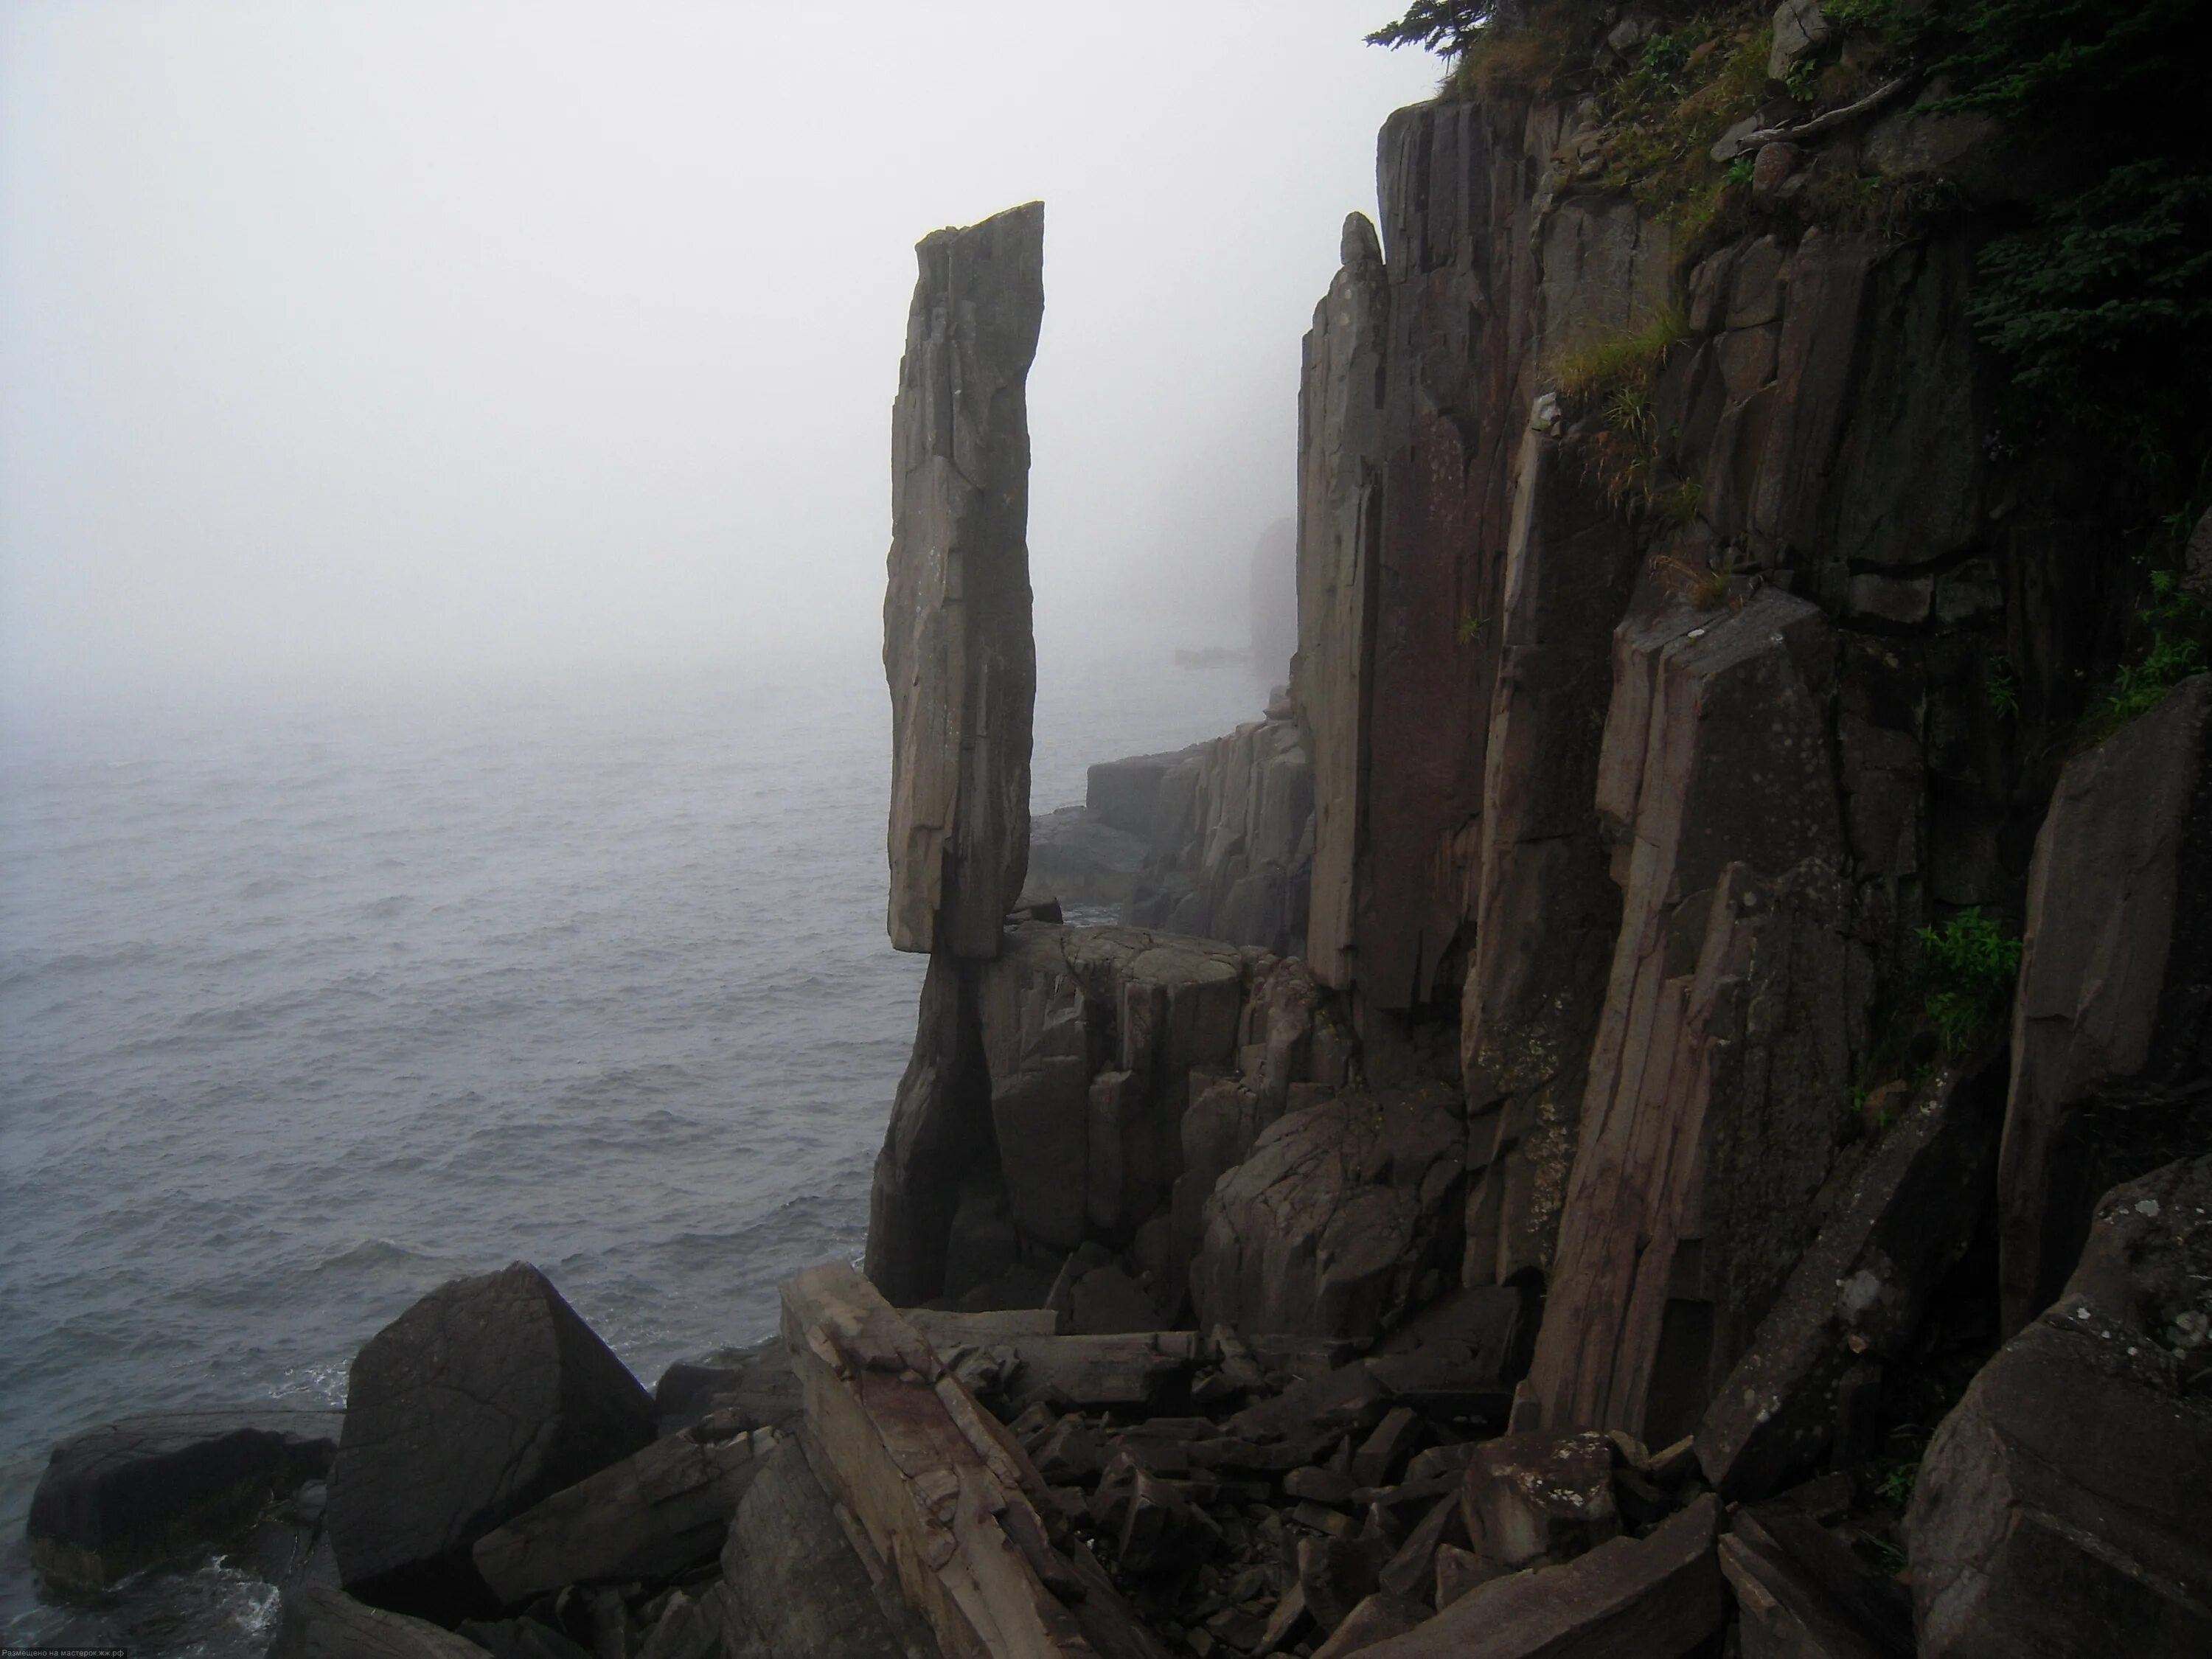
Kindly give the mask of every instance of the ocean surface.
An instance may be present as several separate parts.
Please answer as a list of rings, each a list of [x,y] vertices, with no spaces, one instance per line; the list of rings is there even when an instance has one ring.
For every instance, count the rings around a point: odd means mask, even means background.
[[[131,1413],[266,1400],[339,1405],[356,1346],[431,1286],[520,1259],[536,1262],[647,1385],[675,1358],[773,1331],[775,1284],[805,1264],[860,1251],[870,1167],[909,1045],[922,962],[890,950],[883,928],[890,715],[878,669],[862,656],[800,675],[695,672],[253,706],[112,712],[10,726],[0,739],[0,1641],[125,1644],[137,1656],[258,1654],[272,1632],[274,1595],[215,1563],[142,1577],[97,1607],[47,1602],[33,1583],[21,1528],[49,1447],[76,1430]],[[1256,716],[1266,694],[1241,664],[1182,668],[1160,659],[1044,675],[1038,707],[1034,800],[1041,811],[1079,799],[1090,762],[1190,743]]]

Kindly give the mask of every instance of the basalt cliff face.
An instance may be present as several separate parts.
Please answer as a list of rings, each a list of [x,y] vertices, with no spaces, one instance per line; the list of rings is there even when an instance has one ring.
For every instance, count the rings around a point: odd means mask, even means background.
[[[2115,1182],[2167,1180],[2212,1145],[2212,973],[2204,939],[2207,688],[2200,677],[2099,744],[2083,733],[2126,643],[2136,484],[2067,442],[2015,441],[1971,318],[1979,245],[2035,180],[1988,121],[1919,108],[1891,91],[1836,121],[1754,120],[1731,211],[1692,230],[1588,164],[1611,141],[1592,100],[1501,91],[1401,110],[1381,135],[1379,229],[1355,214],[1304,349],[1297,465],[1299,639],[1287,706],[1214,745],[1097,769],[1086,823],[1115,832],[1128,928],[1020,924],[951,998],[935,979],[878,1179],[879,1212],[930,1218],[871,1239],[870,1273],[896,1303],[1051,1312],[1067,1341],[1148,1328],[1206,1332],[1197,1384],[1241,1398],[1294,1352],[1316,1376],[1375,1377],[1425,1319],[1490,1320],[1488,1432],[1610,1435],[1651,1512],[1620,1532],[1648,1541],[1702,1488],[1747,1506],[1824,1477],[1826,1498],[1700,1534],[1731,1590],[1643,1651],[1691,1652],[1732,1619],[1744,1652],[1909,1651],[1912,1591],[1870,1567],[1925,1538],[1942,1559],[1917,1586],[1923,1651],[2008,1651],[2032,1571],[2045,1570],[2168,1652],[2212,1633],[2212,1559],[2186,1498],[2152,1480],[2124,1524],[2103,1508],[2125,1479],[2037,1442],[2036,1376],[2128,1424],[2110,1455],[2210,1446],[2203,1295],[2101,1289],[2097,1342],[2154,1328],[2161,1370],[2124,1384],[2040,1335]],[[1486,1545],[1472,1484],[1465,1544],[1429,1535],[1413,1601],[1344,1559],[1285,1567],[1323,1651],[1440,1652],[1449,1552],[1473,1552],[1456,1588],[1595,1545]],[[2026,938],[2017,995],[1952,987],[1940,954],[1961,932]],[[2153,1197],[2137,1260],[2203,1249],[2203,1222]],[[1905,222],[1835,210],[1837,179],[1948,207]],[[1904,1527],[1910,1468],[1978,1368],[2001,1352],[1926,1455],[1946,1474]],[[1443,1446],[1458,1431],[1405,1382],[1395,1401]],[[2009,1462],[1985,1499],[1966,1495],[1997,1444]],[[1778,54],[1833,38],[1777,26]],[[960,1144],[925,1180],[917,1147]]]

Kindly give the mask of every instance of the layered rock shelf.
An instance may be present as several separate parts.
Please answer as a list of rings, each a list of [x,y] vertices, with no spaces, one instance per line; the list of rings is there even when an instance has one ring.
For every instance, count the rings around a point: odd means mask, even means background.
[[[2127,493],[2066,444],[2006,433],[1971,321],[1978,246],[2033,187],[1996,126],[1881,95],[1799,107],[1820,71],[1873,49],[1856,26],[1799,0],[1704,49],[1772,59],[1765,103],[1712,153],[1753,161],[1697,222],[1609,174],[1603,99],[1498,88],[1400,111],[1381,135],[1381,228],[1354,214],[1305,344],[1298,415],[1298,654],[1267,715],[1206,745],[1094,767],[1085,805],[1030,823],[1025,376],[1042,307],[1040,207],[926,240],[900,382],[885,646],[896,739],[889,838],[892,942],[929,955],[912,1053],[874,1169],[866,1256],[793,1279],[773,1343],[686,1361],[648,1394],[527,1266],[440,1289],[362,1350],[342,1429],[244,1417],[114,1425],[58,1449],[30,1523],[40,1571],[82,1589],[216,1538],[286,1583],[280,1653],[621,1659],[1018,1656],[1953,1656],[2212,1650],[2212,679],[2197,672],[2118,719]],[[1658,25],[1626,8],[1577,50],[1576,87],[1613,85]],[[1896,221],[1831,210],[1840,179],[1854,200],[1944,201],[1945,212]],[[2212,516],[2185,580],[2212,591]]]

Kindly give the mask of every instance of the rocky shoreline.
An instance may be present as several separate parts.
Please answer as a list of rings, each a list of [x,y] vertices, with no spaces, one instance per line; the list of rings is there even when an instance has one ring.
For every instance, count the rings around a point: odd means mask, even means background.
[[[1298,463],[1299,647],[1286,699],[1215,744],[1097,767],[1084,811],[1032,827],[1025,380],[1042,307],[1040,205],[924,240],[897,404],[884,659],[894,711],[890,937],[929,959],[913,1051],[875,1170],[864,1271],[832,1262],[787,1283],[775,1342],[675,1366],[650,1395],[529,1266],[442,1286],[362,1349],[342,1423],[258,1416],[117,1424],[58,1448],[29,1526],[40,1572],[89,1589],[201,1539],[226,1539],[285,1586],[278,1656],[1938,1656],[2212,1651],[2212,675],[2183,676],[2124,720],[2093,719],[2127,632],[2118,488],[2061,442],[2001,442],[1968,315],[1976,240],[2034,186],[1993,123],[1847,94],[1867,42],[1795,0],[1765,29],[1717,30],[1696,61],[1766,61],[1762,106],[1730,131],[1756,161],[1702,230],[1617,183],[1607,158],[1638,136],[1603,100],[1508,88],[1401,111],[1382,135],[1382,231],[1354,215],[1304,352]],[[1833,179],[1947,191],[1950,216],[1875,227],[1833,211]],[[1593,48],[1589,87],[1613,86],[1656,24],[1621,18]],[[2212,514],[2165,581],[2212,600]],[[1121,905],[1123,926],[1066,926],[1060,902]]]

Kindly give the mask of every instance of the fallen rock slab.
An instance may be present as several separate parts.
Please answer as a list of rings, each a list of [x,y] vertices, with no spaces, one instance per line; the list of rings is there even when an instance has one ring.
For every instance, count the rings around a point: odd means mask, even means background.
[[[276,1637],[269,1650],[269,1659],[485,1659],[486,1650],[431,1622],[368,1606],[334,1588],[311,1588],[285,1595]]]
[[[1363,1600],[1336,1627],[1327,1641],[1316,1650],[1312,1659],[1345,1659],[1350,1655],[1368,1651],[1386,1639],[1412,1631],[1432,1616],[1433,1610],[1423,1602],[1380,1590]]]
[[[345,1426],[332,1468],[326,1524],[348,1592],[378,1607],[447,1620],[493,1610],[497,1602],[477,1572],[470,1552],[478,1539],[550,1496],[643,1448],[653,1437],[653,1405],[643,1388],[537,1269],[519,1262],[493,1274],[453,1281],[431,1292],[369,1340],[352,1364]]]
[[[1617,1538],[1563,1565],[1525,1571],[1477,1585],[1418,1628],[1364,1650],[1375,1659],[1674,1659],[1700,1648],[1722,1626],[1725,1608],[1715,1547],[1720,1516],[1718,1501],[1708,1494],[1641,1540]]]
[[[1738,1602],[1744,1659],[1911,1659],[1915,1652],[1910,1592],[1894,1579],[1880,1577],[1859,1560],[1848,1544],[1822,1527],[1806,1511],[1786,1502],[1739,1509],[1730,1532],[1720,1540],[1720,1564]]]
[[[2116,1652],[2142,1659],[2212,1653],[2212,1397],[2205,1385],[2212,1366],[2212,1156],[2175,1164],[2110,1191],[2095,1208],[2087,1244],[2063,1297],[1984,1366],[1932,1438],[1923,1461],[1905,1524],[1921,1654],[1929,1659]]]
[[[1194,1369],[1200,1343],[1197,1333],[1158,1331],[1105,1335],[1012,1338],[1003,1344],[1017,1362],[1004,1389],[1010,1403],[1018,1409],[1039,1401],[1061,1411],[1148,1408]]]
[[[342,1419],[337,1413],[267,1408],[149,1414],[87,1430],[55,1448],[32,1499],[26,1528],[33,1568],[52,1585],[80,1592],[99,1591],[138,1570],[203,1545],[226,1541],[247,1529],[274,1498],[327,1473],[337,1448]]]
[[[536,1618],[521,1617],[495,1620],[465,1620],[457,1628],[457,1633],[489,1652],[494,1659],[592,1659],[592,1652],[562,1631]]]
[[[477,1569],[501,1601],[514,1606],[572,1583],[628,1580],[658,1581],[719,1553],[738,1502],[775,1436],[767,1430],[711,1439],[694,1431],[656,1441],[640,1452],[548,1498],[477,1540],[472,1553]]]
[[[1467,1529],[1480,1557],[1496,1569],[1517,1570],[1544,1562],[1565,1562],[1613,1537],[1621,1529],[1613,1490],[1613,1445],[1607,1435],[1595,1431],[1556,1434],[1540,1432],[1509,1435],[1478,1446],[1467,1468],[1462,1496]]]
[[[722,1554],[723,1585],[728,1600],[724,1621],[726,1659],[787,1659],[791,1656],[832,1654],[848,1659],[939,1659],[934,1637],[899,1598],[896,1581],[872,1551],[864,1561],[865,1537],[823,1490],[795,1437],[787,1437],[766,1457],[739,1505]]]
[[[994,1655],[1136,1655],[1158,1649],[1101,1575],[1093,1582],[1053,1547],[1040,1505],[1050,1505],[1043,1484],[1008,1431],[980,1408],[915,1329],[849,1266],[836,1262],[806,1271],[782,1287],[784,1337],[806,1402],[805,1431],[823,1487],[851,1512],[873,1553],[895,1574],[902,1599],[928,1624],[945,1659]]]

